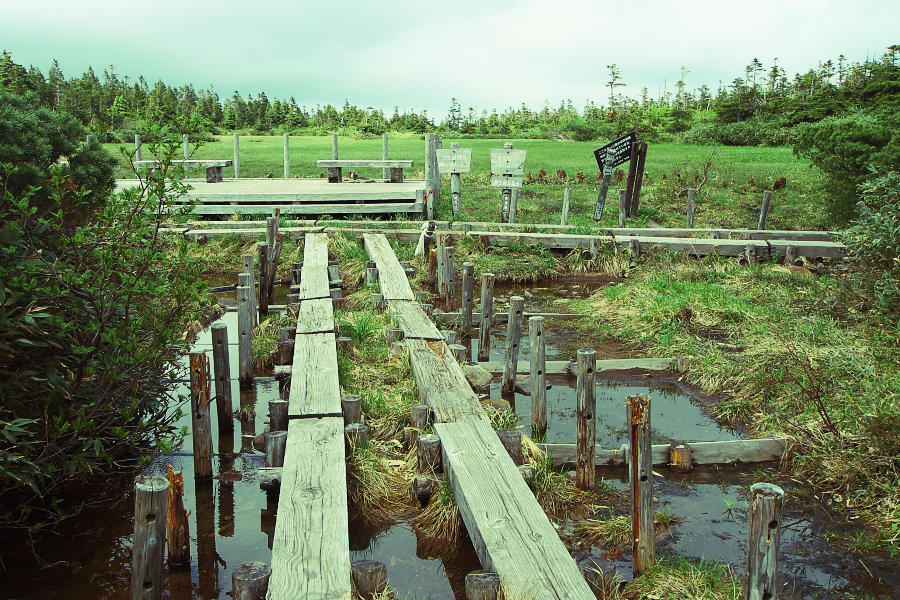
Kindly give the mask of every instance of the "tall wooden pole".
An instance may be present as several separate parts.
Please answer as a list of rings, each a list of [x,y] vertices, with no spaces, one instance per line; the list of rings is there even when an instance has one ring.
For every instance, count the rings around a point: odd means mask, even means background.
[[[241,389],[248,389],[252,387],[253,383],[252,358],[252,349],[253,319],[251,313],[251,288],[240,285],[237,289],[238,295],[238,335],[239,357],[239,379]]]
[[[778,486],[767,483],[757,483],[751,486],[750,513],[748,530],[749,535],[746,584],[743,597],[748,600],[768,600],[777,598],[779,590],[778,552],[780,544],[784,490]]]
[[[142,160],[142,155],[141,146],[142,142],[140,134],[134,134],[135,156],[135,160],[138,161]]]
[[[694,228],[695,213],[696,207],[696,203],[697,189],[693,188],[688,188],[688,198],[687,221],[687,228]]]
[[[629,477],[632,500],[633,573],[637,576],[645,572],[655,561],[654,522],[654,514],[652,502],[652,461],[650,399],[641,395],[626,398],[628,433],[629,437],[628,454]]]
[[[622,228],[626,227],[626,219],[628,210],[627,203],[627,191],[623,189],[619,191],[619,217],[618,226]]]
[[[630,210],[630,216],[636,217],[638,213],[644,170],[645,162],[648,146],[647,142],[641,142],[638,149],[636,173],[635,174],[635,181],[631,197]]]
[[[219,322],[212,325],[211,329],[213,349],[213,366],[215,382],[218,431],[233,431],[233,407],[231,389],[227,324]]]
[[[625,197],[626,201],[626,214],[631,216],[632,210],[633,192],[638,159],[637,159],[639,151],[640,143],[636,141],[631,143],[628,175],[626,181]]]
[[[594,349],[578,349],[576,360],[576,373],[577,377],[576,390],[576,484],[581,490],[592,490],[595,485],[595,466],[594,462],[595,446],[596,396],[596,354]]]
[[[463,265],[462,287],[461,310],[463,319],[464,335],[471,336],[473,316],[474,294],[474,263],[466,261]]]
[[[563,199],[561,215],[561,220],[560,224],[564,226],[568,225],[568,221],[571,201],[573,191],[572,188],[565,188]]]
[[[766,226],[767,216],[769,211],[770,203],[772,195],[772,191],[766,190],[763,197],[758,224],[758,230],[764,230]]]
[[[332,160],[338,160],[338,134],[333,132],[332,137]]]
[[[530,381],[532,416],[532,436],[538,439],[542,439],[546,436],[547,423],[545,341],[544,334],[544,317],[535,316],[528,320],[529,335],[530,365]]]
[[[235,179],[240,178],[240,159],[239,134],[235,133],[233,135],[233,159],[234,177]]]
[[[388,160],[389,156],[388,143],[388,133],[384,132],[382,136],[382,160]],[[390,177],[390,169],[386,167],[383,170],[383,179],[387,181]]]
[[[507,333],[505,349],[505,364],[501,390],[503,394],[510,395],[514,393],[518,361],[518,356],[524,312],[524,298],[520,296],[511,296],[507,326]]]
[[[594,212],[593,219],[597,221],[601,220],[608,192],[612,170],[612,164],[614,160],[614,155],[612,151],[607,151],[603,164],[602,179]]]
[[[192,431],[195,479],[211,479],[213,475],[212,466],[212,438],[209,406],[211,401],[208,361],[205,353],[190,353],[190,367]]]
[[[189,134],[183,134],[183,151],[184,159],[188,159],[190,156],[190,151]]]
[[[490,327],[492,323],[493,315],[493,293],[495,276],[491,273],[482,273],[481,300],[481,321],[479,327],[479,336],[477,358],[481,362],[489,360],[490,340]]]
[[[168,496],[169,483],[165,477],[138,477],[135,484],[135,508],[131,587],[131,600],[159,600],[162,596],[163,561],[165,549]]]
[[[285,179],[290,178],[290,149],[289,134],[284,132],[283,137],[283,174]]]

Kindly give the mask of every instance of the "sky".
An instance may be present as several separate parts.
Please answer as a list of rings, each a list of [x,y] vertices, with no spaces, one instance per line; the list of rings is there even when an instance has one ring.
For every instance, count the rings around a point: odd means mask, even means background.
[[[343,104],[346,99],[359,107],[425,109],[440,119],[454,96],[465,110],[526,105],[538,109],[570,98],[580,109],[589,97],[599,104],[609,98],[607,65],[617,64],[627,85],[617,91],[636,97],[645,85],[653,98],[680,78],[682,65],[689,70],[685,81],[690,89],[705,84],[715,91],[722,80],[727,86],[756,57],[768,67],[776,57],[790,76],[843,53],[851,62],[881,55],[887,46],[900,42],[900,2],[889,0],[755,0],[751,3],[716,0],[610,2],[606,0],[446,0],[442,2],[261,0],[155,0],[148,2],[96,0],[0,0],[0,50],[10,51],[15,62],[40,68],[45,75],[55,57],[67,77],[80,75],[91,65],[98,75],[112,64],[119,76],[144,77],[150,84],[160,79],[170,85],[193,84],[196,89],[214,88],[223,100],[237,90],[243,95],[265,91],[270,99],[294,97],[300,105]]]

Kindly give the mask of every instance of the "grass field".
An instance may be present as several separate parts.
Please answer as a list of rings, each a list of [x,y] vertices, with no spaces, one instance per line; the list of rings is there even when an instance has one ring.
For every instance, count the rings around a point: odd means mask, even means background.
[[[705,164],[709,162],[706,181],[699,196],[695,225],[701,227],[756,228],[762,191],[783,176],[788,185],[774,194],[767,226],[771,229],[826,229],[831,224],[824,210],[821,174],[807,163],[794,157],[791,148],[694,146],[677,143],[660,143],[649,146],[639,216],[628,221],[629,226],[659,225],[669,227],[685,226],[687,187],[699,187]],[[526,184],[520,196],[518,221],[525,223],[559,223],[563,189],[571,186],[574,191],[569,224],[595,227],[592,215],[599,187],[593,151],[602,142],[572,142],[537,140],[514,140],[515,147],[527,150],[526,169],[536,180],[541,169],[547,173],[548,181]],[[489,149],[502,147],[503,140],[464,139],[459,146],[473,148],[472,172],[462,176],[462,213],[458,220],[498,221],[501,191],[489,187]],[[241,136],[241,177],[283,176],[283,138],[275,136]],[[325,171],[315,166],[318,159],[331,158],[331,137],[291,137],[291,176],[318,177]],[[407,178],[423,178],[424,141],[418,136],[392,136],[389,151],[391,158],[410,159],[415,163]],[[341,139],[339,147],[341,158],[381,158],[381,139]],[[193,158],[233,158],[232,137],[222,135],[214,142],[207,142],[193,150]],[[616,226],[618,190],[625,182],[611,184],[601,226]],[[441,219],[450,219],[449,176],[445,176],[436,216]],[[106,144],[117,157],[134,149],[129,145]],[[123,157],[116,177],[128,176],[127,160]],[[360,170],[360,175],[380,177],[380,170]],[[565,170],[568,181],[557,179],[556,170]],[[233,177],[233,167],[222,170],[225,177]],[[585,181],[578,184],[575,175],[582,170]],[[455,141],[447,137],[444,147]],[[145,150],[143,158],[151,158]]]

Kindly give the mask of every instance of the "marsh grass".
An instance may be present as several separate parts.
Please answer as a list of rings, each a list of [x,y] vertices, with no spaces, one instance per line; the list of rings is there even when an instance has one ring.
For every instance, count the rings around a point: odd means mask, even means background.
[[[426,508],[410,521],[411,525],[429,539],[429,545],[446,549],[453,549],[459,544],[462,520],[452,489],[448,480],[444,478],[432,495]]]
[[[252,363],[255,370],[262,370],[272,368],[277,358],[279,350],[278,346],[281,328],[289,324],[288,318],[284,315],[270,314],[257,325],[253,330],[251,349]]]
[[[742,600],[741,583],[729,565],[702,560],[694,562],[681,558],[671,559],[667,558],[650,567],[648,571],[625,586],[622,594],[622,598],[635,599],[656,598],[672,600]]]
[[[407,459],[391,459],[387,457],[394,453],[394,446],[389,443],[373,440],[364,447],[352,443],[348,458],[348,495],[363,517],[371,522],[391,522],[409,515],[413,509],[408,490],[414,474],[413,463]]]
[[[818,277],[769,262],[743,269],[733,260],[711,256],[699,261],[666,253],[653,253],[643,258],[625,282],[604,288],[585,301],[573,301],[570,308],[587,316],[579,325],[584,335],[616,337],[640,349],[646,356],[689,356],[693,361],[684,379],[706,394],[723,394],[728,396],[713,409],[724,422],[743,422],[757,435],[786,435],[792,439],[792,470],[853,514],[873,524],[879,530],[883,545],[896,552],[900,531],[900,476],[895,459],[900,455],[900,442],[895,434],[900,428],[900,351],[891,331],[835,302],[839,281],[828,275]]]
[[[618,515],[603,519],[585,519],[573,524],[573,535],[578,545],[601,546],[611,551],[625,552],[632,544],[632,524],[630,515]],[[678,519],[660,511],[656,511],[654,517],[654,531],[657,540],[673,525],[678,522]]]
[[[540,245],[531,245],[517,242],[504,246],[494,246],[486,247],[475,237],[465,235],[456,241],[455,246],[456,257],[455,264],[460,271],[464,262],[474,263],[475,278],[479,279],[484,272],[494,273],[498,281],[529,282],[554,276],[560,269],[560,262],[554,253]]]
[[[594,499],[591,493],[583,491],[568,483],[566,475],[553,469],[550,457],[535,443],[527,435],[522,435],[523,452],[526,462],[532,467],[532,477],[531,486],[538,502],[550,518],[563,519],[584,514],[593,503]]]
[[[346,232],[338,232],[329,236],[329,253],[332,259],[340,261],[341,279],[345,287],[354,288],[360,286],[365,277],[365,267],[368,257],[363,247],[352,235]]]

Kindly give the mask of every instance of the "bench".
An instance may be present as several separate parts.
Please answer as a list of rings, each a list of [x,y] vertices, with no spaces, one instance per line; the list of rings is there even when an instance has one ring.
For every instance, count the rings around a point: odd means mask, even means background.
[[[342,180],[342,170],[344,167],[349,168],[369,168],[390,169],[390,183],[403,183],[403,168],[412,168],[413,164],[413,160],[317,160],[317,167],[326,167],[328,170],[328,179],[329,183],[340,183]]]
[[[206,168],[206,179],[207,183],[217,183],[223,181],[222,172],[222,168],[232,166],[232,160],[172,160],[171,164],[184,166],[186,169],[192,167]],[[136,168],[148,166],[152,169],[159,168],[159,162],[154,160],[142,160],[133,162]]]

